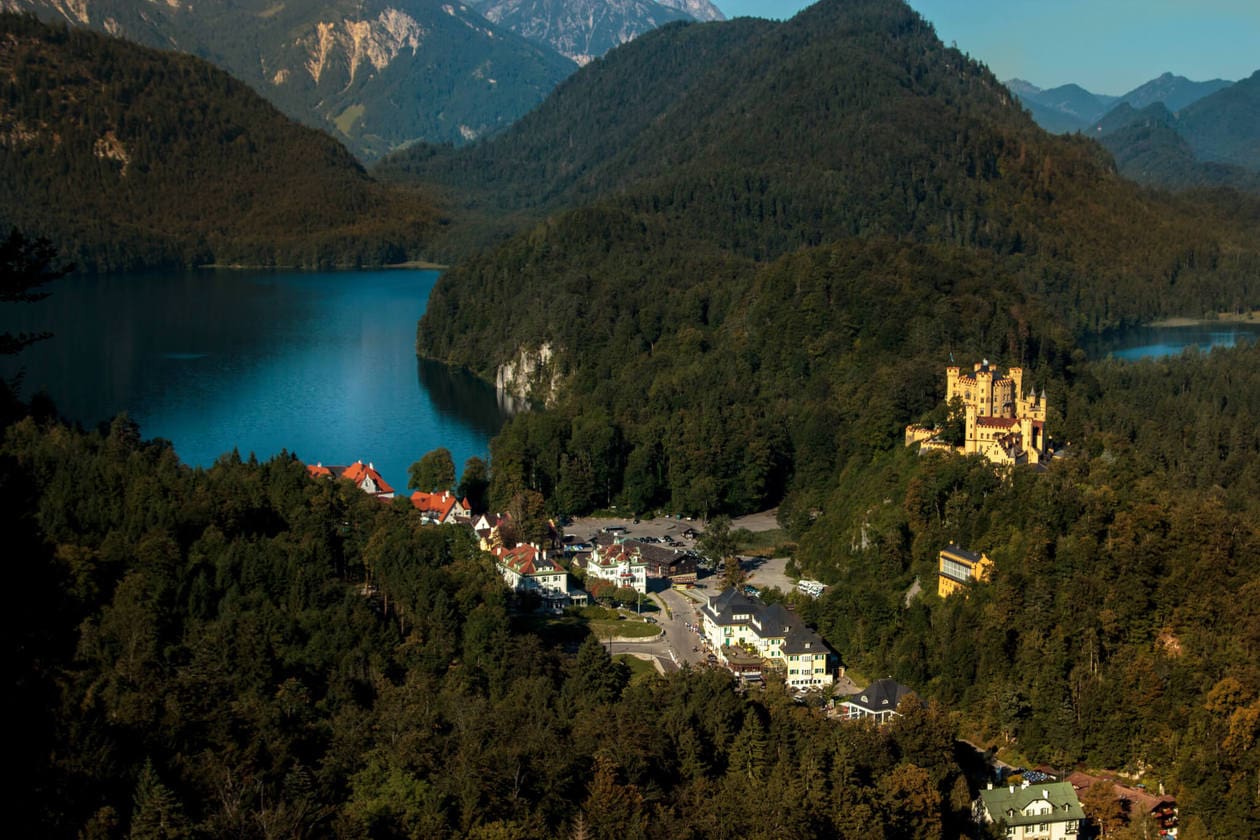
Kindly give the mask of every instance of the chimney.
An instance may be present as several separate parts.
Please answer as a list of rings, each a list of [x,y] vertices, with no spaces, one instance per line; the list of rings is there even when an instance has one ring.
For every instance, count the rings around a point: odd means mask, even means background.
[[[1009,787],[1009,793],[1013,795],[1015,791],[1015,787],[1012,783]]]
[[[1024,778],[1021,785],[1021,789],[1027,789],[1030,785],[1030,784],[1029,780],[1025,779]]]
[[[990,780],[987,784],[987,790],[992,790],[993,788],[993,782]]]
[[[1049,800],[1049,793],[1048,789],[1042,789],[1042,797],[1045,799]]]

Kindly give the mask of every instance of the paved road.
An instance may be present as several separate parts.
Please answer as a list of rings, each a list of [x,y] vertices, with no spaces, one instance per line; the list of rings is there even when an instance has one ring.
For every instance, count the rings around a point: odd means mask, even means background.
[[[667,638],[679,661],[699,665],[706,661],[706,652],[703,648],[699,634],[694,628],[698,625],[697,602],[677,590],[669,589],[657,594],[668,606],[673,618],[662,617],[662,622],[665,626]]]
[[[647,654],[657,658],[667,672],[678,669],[684,664],[696,667],[707,663],[707,652],[695,627],[698,623],[697,612],[698,602],[676,590],[668,589],[653,594],[654,598],[668,606],[668,610],[663,610],[657,617],[664,631],[664,636],[641,641],[617,641],[612,643],[611,653],[634,653]]]

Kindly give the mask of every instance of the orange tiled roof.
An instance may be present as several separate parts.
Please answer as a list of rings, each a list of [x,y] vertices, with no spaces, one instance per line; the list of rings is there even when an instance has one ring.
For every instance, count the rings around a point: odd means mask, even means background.
[[[351,465],[342,473],[342,477],[350,480],[357,486],[361,486],[367,478],[371,478],[378,488],[377,493],[394,493],[393,488],[388,485],[372,465],[365,464],[360,460]]]
[[[456,496],[448,492],[438,493],[428,493],[417,491],[410,496],[413,506],[418,510],[434,514],[440,521],[444,521],[456,504],[460,504],[463,511],[467,512],[469,508],[467,499],[458,500]]]
[[[331,478],[333,474],[330,468],[326,467],[321,464],[314,465],[307,465],[306,469],[309,475],[314,478],[321,477],[327,477]]]

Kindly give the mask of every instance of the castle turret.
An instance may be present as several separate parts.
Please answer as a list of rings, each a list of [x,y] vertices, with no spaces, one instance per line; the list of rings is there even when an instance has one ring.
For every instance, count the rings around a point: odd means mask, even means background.
[[[946,398],[947,403],[952,400],[955,396],[959,396],[959,391],[958,384],[960,369],[958,366],[950,366],[946,368],[947,381]]]

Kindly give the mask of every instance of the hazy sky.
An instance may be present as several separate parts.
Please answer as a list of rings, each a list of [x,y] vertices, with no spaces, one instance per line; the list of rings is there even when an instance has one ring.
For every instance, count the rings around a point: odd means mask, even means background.
[[[1022,78],[1044,88],[1075,81],[1093,92],[1120,95],[1168,70],[1198,81],[1216,78],[1241,79],[1260,69],[1260,0],[909,0],[909,4],[935,25],[939,37],[987,64],[1000,79]],[[810,4],[809,0],[714,0],[728,17],[749,15],[784,19]]]

